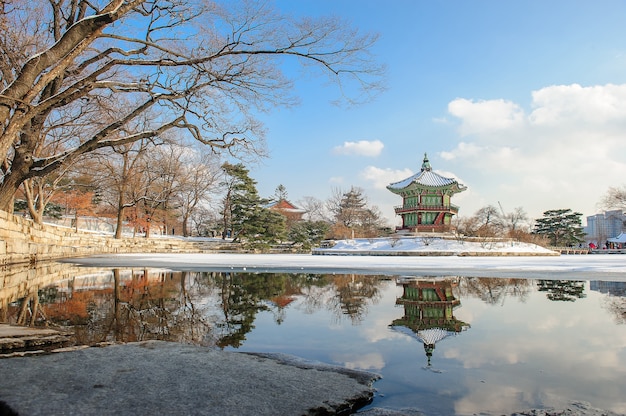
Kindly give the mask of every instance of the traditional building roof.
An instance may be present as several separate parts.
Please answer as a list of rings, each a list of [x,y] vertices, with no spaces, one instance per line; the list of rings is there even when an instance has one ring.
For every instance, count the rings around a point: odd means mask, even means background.
[[[416,331],[418,332],[413,331],[406,327],[402,326],[392,326],[392,329],[407,335],[418,340],[422,343],[428,345],[434,345],[438,342],[448,337],[453,335],[457,335],[457,332],[452,331],[445,329],[437,327],[420,330]],[[465,330],[466,326],[462,329]]]
[[[266,208],[271,209],[277,210],[285,212],[301,213],[305,213],[307,211],[296,206],[290,202],[284,199],[280,199],[280,200],[272,202],[266,205]]]
[[[626,243],[626,233],[622,232],[621,234],[616,237],[607,239],[609,242],[620,243]]]
[[[454,191],[459,192],[466,189],[465,185],[458,183],[456,179],[442,176],[433,171],[428,159],[427,154],[425,154],[421,169],[421,171],[401,181],[389,184],[386,188],[395,193],[399,192],[409,187],[413,184],[420,185],[424,187],[437,188],[451,187],[458,188]]]

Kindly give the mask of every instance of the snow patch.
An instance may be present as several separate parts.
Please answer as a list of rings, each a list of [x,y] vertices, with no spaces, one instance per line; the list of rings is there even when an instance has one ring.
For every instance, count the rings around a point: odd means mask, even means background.
[[[509,254],[548,255],[558,254],[551,250],[534,244],[511,241],[489,241],[479,242],[448,239],[440,237],[404,237],[402,238],[373,238],[369,239],[363,238],[356,239],[338,240],[332,247],[316,249],[317,254],[326,254],[339,253],[343,254],[373,253],[385,254],[392,253],[447,253],[453,255],[460,255],[472,253],[499,253],[503,255]]]

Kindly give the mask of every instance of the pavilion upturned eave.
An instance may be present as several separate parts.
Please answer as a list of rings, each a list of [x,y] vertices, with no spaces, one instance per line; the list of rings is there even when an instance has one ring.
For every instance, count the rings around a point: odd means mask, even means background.
[[[454,193],[461,192],[467,188],[463,185],[459,184],[457,180],[453,178],[447,178],[429,170],[424,170],[403,180],[388,185],[387,189],[394,193],[399,194],[407,190],[422,189],[430,189],[434,190],[451,189]]]
[[[467,189],[467,187],[456,182],[452,184],[439,186],[429,186],[413,182],[402,188],[387,186],[388,190],[395,194],[403,196],[413,194],[418,194],[425,193],[425,191],[438,191],[442,193],[449,193],[450,195],[454,194],[459,193]]]

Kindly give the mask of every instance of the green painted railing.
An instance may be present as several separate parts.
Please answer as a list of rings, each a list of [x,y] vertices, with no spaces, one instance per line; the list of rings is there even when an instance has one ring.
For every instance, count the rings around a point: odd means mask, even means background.
[[[451,204],[448,206],[442,206],[444,205],[436,206],[424,205],[402,206],[397,206],[393,208],[397,214],[401,213],[410,212],[420,211],[439,212],[445,212],[458,213],[459,209],[456,205]]]

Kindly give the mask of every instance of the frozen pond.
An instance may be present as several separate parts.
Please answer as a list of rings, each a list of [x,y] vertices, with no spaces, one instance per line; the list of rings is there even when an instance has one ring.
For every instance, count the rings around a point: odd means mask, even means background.
[[[626,279],[623,271],[625,256],[579,256],[551,258],[477,259],[442,258],[396,259],[395,266],[381,259],[361,258],[313,259],[316,263],[306,264],[313,256],[237,256],[193,257],[128,255],[88,259],[83,262],[106,267],[77,269],[73,276],[37,290],[37,303],[32,296],[12,302],[1,313],[11,322],[25,319],[24,313],[35,313],[35,321],[74,327],[77,343],[158,339],[197,344],[229,350],[290,353],[307,359],[380,373],[383,378],[375,383],[377,393],[372,406],[396,409],[413,408],[430,415],[504,414],[529,408],[561,407],[573,401],[586,401],[599,408],[626,414]]]

